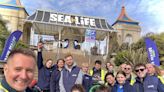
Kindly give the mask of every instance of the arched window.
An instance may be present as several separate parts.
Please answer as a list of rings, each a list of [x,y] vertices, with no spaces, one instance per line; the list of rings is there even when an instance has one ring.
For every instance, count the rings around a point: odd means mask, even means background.
[[[127,34],[124,41],[125,43],[132,44],[133,43],[133,39],[131,34]]]

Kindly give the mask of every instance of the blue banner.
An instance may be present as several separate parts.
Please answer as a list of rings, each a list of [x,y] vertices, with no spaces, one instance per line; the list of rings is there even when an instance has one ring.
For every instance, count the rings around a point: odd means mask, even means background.
[[[148,54],[148,58],[150,61],[152,63],[158,66],[160,66],[160,62],[159,57],[158,49],[155,42],[149,38],[145,38],[146,48]]]
[[[85,41],[88,42],[95,42],[96,38],[96,31],[94,30],[87,29],[85,33]]]
[[[16,31],[15,31],[11,34],[10,35],[6,41],[5,44],[3,51],[0,57],[0,60],[5,61],[10,52],[14,47],[15,45],[18,41],[22,33],[22,32],[18,30]]]

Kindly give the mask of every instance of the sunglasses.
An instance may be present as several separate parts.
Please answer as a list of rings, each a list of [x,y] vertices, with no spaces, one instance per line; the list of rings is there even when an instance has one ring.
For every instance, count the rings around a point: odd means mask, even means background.
[[[132,68],[123,68],[126,70],[130,70]]]
[[[134,71],[136,72],[142,71],[140,72],[142,72],[146,69],[138,69],[136,70]]]

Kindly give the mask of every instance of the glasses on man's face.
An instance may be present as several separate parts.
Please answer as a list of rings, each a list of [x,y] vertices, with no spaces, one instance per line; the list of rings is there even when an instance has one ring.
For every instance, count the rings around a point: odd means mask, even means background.
[[[136,69],[135,72],[139,72],[140,71],[142,72],[146,69]]]
[[[131,70],[131,68],[123,68],[126,70]]]

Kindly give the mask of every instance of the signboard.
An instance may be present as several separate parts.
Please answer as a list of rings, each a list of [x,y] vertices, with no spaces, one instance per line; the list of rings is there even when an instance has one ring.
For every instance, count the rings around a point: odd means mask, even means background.
[[[52,13],[50,15],[50,22],[62,22],[70,24],[83,25],[87,26],[91,26],[95,27],[96,26],[95,23],[95,19],[93,18],[84,17],[80,16],[73,16],[64,14],[60,14]]]
[[[94,30],[87,29],[85,33],[85,41],[88,42],[95,42],[96,38],[96,31]]]
[[[34,14],[28,17],[26,21],[33,22],[42,23],[53,24],[61,26],[75,27],[89,29],[102,30],[109,31],[113,29],[107,22],[105,19],[96,17],[84,16],[72,14],[68,14],[59,12],[49,11],[37,10]]]

